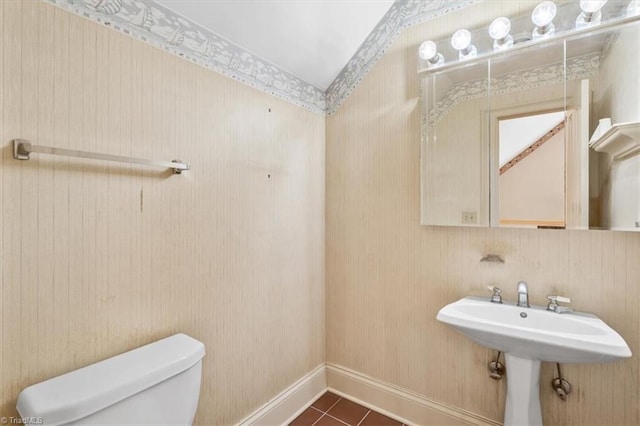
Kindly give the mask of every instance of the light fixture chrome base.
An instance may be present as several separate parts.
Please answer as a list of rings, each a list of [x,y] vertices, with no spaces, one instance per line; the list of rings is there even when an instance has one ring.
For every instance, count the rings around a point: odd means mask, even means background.
[[[427,60],[428,67],[435,67],[443,64],[445,60],[444,61],[444,57],[441,53],[437,53],[435,56]]]
[[[477,56],[477,48],[472,44],[466,48],[459,51],[459,60],[469,59]]]
[[[494,40],[493,46],[493,50],[496,51],[500,51],[505,50],[509,48],[514,45],[514,40],[513,36],[509,34],[508,36],[502,39],[496,40]]]
[[[590,13],[585,12],[581,12],[576,19],[575,28],[582,28],[596,25],[601,23],[602,19],[602,14],[600,10],[596,12]]]
[[[550,24],[543,27],[535,27],[532,34],[532,39],[535,40],[552,36],[555,34],[555,27],[553,23],[550,23]]]

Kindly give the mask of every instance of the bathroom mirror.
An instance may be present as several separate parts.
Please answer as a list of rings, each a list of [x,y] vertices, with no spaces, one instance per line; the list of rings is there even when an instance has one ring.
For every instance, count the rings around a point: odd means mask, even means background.
[[[422,109],[421,177],[421,221],[423,225],[515,227],[535,228],[639,230],[640,222],[640,40],[640,23],[633,17],[542,41],[517,43],[512,50],[493,52],[490,46],[478,46],[478,51],[489,51],[474,58],[419,71]],[[446,43],[440,42],[437,47],[450,58]],[[570,5],[569,16],[576,16],[577,5]]]

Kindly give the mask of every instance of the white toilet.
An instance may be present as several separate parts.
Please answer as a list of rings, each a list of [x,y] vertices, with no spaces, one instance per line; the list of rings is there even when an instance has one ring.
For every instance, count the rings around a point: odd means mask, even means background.
[[[201,379],[202,361],[205,351],[203,343],[184,334],[177,334],[94,364],[31,386],[23,390],[18,397],[17,409],[22,419],[27,418],[33,423],[48,425],[191,425],[197,409]]]

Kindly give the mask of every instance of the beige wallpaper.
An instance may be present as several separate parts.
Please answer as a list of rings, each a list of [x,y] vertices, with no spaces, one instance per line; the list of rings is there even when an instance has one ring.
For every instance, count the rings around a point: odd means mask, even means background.
[[[0,1],[0,105],[2,153],[0,167],[0,416],[15,415],[16,396],[24,387],[180,331],[203,341],[206,347],[197,424],[218,425],[236,423],[325,360],[324,234],[325,117],[309,112],[40,1]],[[21,136],[37,144],[164,160],[177,158],[192,163],[192,170],[177,177],[159,169],[34,154],[28,163],[12,159],[10,140]]]
[[[599,231],[550,231],[420,226],[420,128],[416,52],[421,41],[449,36],[457,29],[521,11],[530,11],[536,2],[492,1],[404,31],[336,114],[327,118],[327,205],[326,209],[327,315],[327,361],[367,374],[433,399],[495,420],[502,421],[506,382],[489,379],[486,366],[492,354],[434,319],[439,308],[467,294],[485,295],[487,284],[500,285],[507,300],[514,300],[517,280],[528,281],[532,303],[544,304],[546,295],[556,293],[572,297],[576,309],[596,313],[624,336],[635,356],[627,361],[598,365],[565,365],[562,371],[575,388],[565,403],[554,395],[549,384],[554,376],[553,365],[543,364],[541,396],[545,425],[640,425],[640,357],[640,234]],[[505,265],[478,262],[487,253],[500,253],[506,260]]]

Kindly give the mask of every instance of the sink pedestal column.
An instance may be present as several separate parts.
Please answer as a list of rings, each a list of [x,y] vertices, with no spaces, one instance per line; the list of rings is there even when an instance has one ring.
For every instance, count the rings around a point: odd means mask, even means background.
[[[522,358],[506,353],[505,354],[507,373],[507,392],[504,423],[505,426],[542,426],[542,417],[539,393],[540,369],[542,363],[538,360],[533,360]]]

